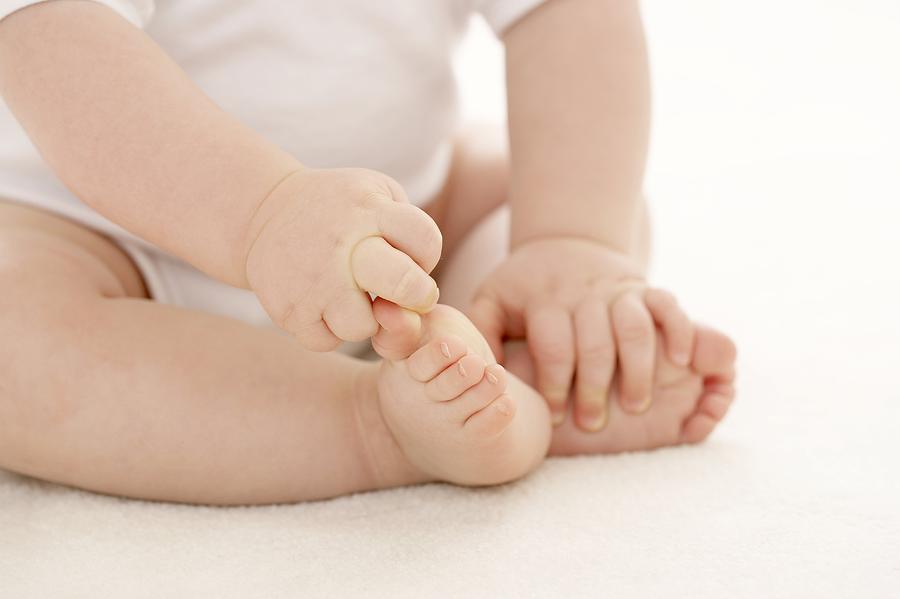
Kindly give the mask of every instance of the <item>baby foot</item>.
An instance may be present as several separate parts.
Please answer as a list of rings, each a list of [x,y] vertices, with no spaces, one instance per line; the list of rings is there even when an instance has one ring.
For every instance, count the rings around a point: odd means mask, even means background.
[[[661,349],[664,343],[658,343],[652,406],[645,413],[633,414],[622,411],[618,402],[611,398],[607,423],[604,429],[596,433],[586,432],[576,426],[570,414],[563,424],[554,429],[550,455],[563,455],[625,452],[688,443],[700,443],[710,434],[729,409],[735,394],[733,385],[734,379],[735,346],[729,338],[715,330],[697,326],[695,332],[695,344],[690,365],[683,367],[673,364]],[[506,367],[527,382],[532,382],[534,373],[529,354],[523,344],[508,344]]]
[[[386,358],[381,366],[377,388],[382,417],[404,455],[411,465],[426,477],[466,485],[498,484],[520,477],[535,468],[546,454],[550,439],[550,417],[545,402],[537,393],[497,364],[485,340],[465,316],[449,306],[439,305],[421,317],[382,300],[375,300],[374,313],[382,328],[373,340],[376,350]]]

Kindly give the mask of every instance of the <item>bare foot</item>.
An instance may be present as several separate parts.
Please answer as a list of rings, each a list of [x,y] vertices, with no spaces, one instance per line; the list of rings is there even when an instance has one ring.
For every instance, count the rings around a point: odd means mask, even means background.
[[[497,484],[518,478],[534,469],[546,455],[551,432],[549,411],[544,400],[533,390],[497,364],[484,338],[463,314],[449,306],[439,305],[421,318],[382,300],[376,300],[374,313],[382,328],[372,341],[376,349],[385,359],[381,366],[377,385],[382,417],[407,460],[423,477],[467,485]]]
[[[664,446],[701,442],[709,435],[728,410],[735,394],[733,384],[734,378],[735,346],[729,338],[715,330],[698,326],[696,330],[695,345],[690,365],[686,367],[675,366],[661,350],[663,343],[658,344],[652,407],[642,414],[630,414],[621,410],[616,397],[610,397],[609,417],[605,428],[596,433],[586,432],[575,426],[570,414],[562,425],[554,429],[550,455],[609,453],[650,449]],[[526,382],[533,383],[534,371],[528,351],[522,343],[508,343],[506,351],[506,367]]]

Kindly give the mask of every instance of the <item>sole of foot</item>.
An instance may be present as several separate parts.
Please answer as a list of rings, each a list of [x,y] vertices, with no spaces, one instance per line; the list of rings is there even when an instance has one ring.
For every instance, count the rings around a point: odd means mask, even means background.
[[[404,311],[389,303],[377,300],[374,307],[376,316],[382,328],[373,340],[376,350],[385,358],[378,373],[377,390],[381,415],[402,454],[424,480],[439,480],[465,485],[484,485],[504,483],[523,476],[540,464],[547,452],[551,434],[550,416],[544,400],[531,388],[498,364],[481,334],[462,313],[448,306],[440,305],[421,317]]]

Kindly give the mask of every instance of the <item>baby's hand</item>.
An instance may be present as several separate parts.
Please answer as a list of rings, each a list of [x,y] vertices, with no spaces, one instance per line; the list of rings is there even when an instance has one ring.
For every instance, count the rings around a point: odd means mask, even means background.
[[[575,422],[584,430],[598,430],[606,424],[607,396],[618,365],[622,409],[632,413],[644,411],[651,402],[657,325],[662,329],[668,354],[675,364],[685,365],[689,362],[693,341],[693,326],[669,293],[646,287],[641,271],[629,257],[597,243],[581,239],[560,237],[536,240],[520,245],[482,285],[473,301],[470,316],[489,342],[501,363],[503,337],[525,338],[535,364],[538,390],[548,401],[556,424],[565,418],[570,387],[575,374]]]
[[[438,227],[426,213],[409,203],[401,187],[387,175],[364,169],[308,169],[291,175],[263,202],[249,226],[246,265],[246,279],[274,323],[293,334],[308,350],[331,351],[342,341],[360,341],[373,336],[378,329],[368,291],[413,311],[426,312],[434,306],[438,297],[437,285],[429,275],[440,258],[442,239]]]

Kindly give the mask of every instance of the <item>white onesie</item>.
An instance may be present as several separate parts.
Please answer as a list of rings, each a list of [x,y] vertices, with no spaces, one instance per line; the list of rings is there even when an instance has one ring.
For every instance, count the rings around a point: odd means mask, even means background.
[[[424,204],[440,190],[447,175],[451,151],[450,140],[458,124],[456,88],[451,56],[472,14],[479,11],[498,34],[544,0],[258,0],[243,2],[228,0],[97,0],[147,32],[218,105],[311,167],[367,167],[391,175],[403,185],[413,203]],[[253,294],[218,282],[111,223],[72,195],[47,167],[4,103],[0,103],[0,198],[50,210],[109,235],[135,260],[155,301],[217,313],[260,325],[271,324]],[[0,0],[0,19],[28,5],[35,0]]]

